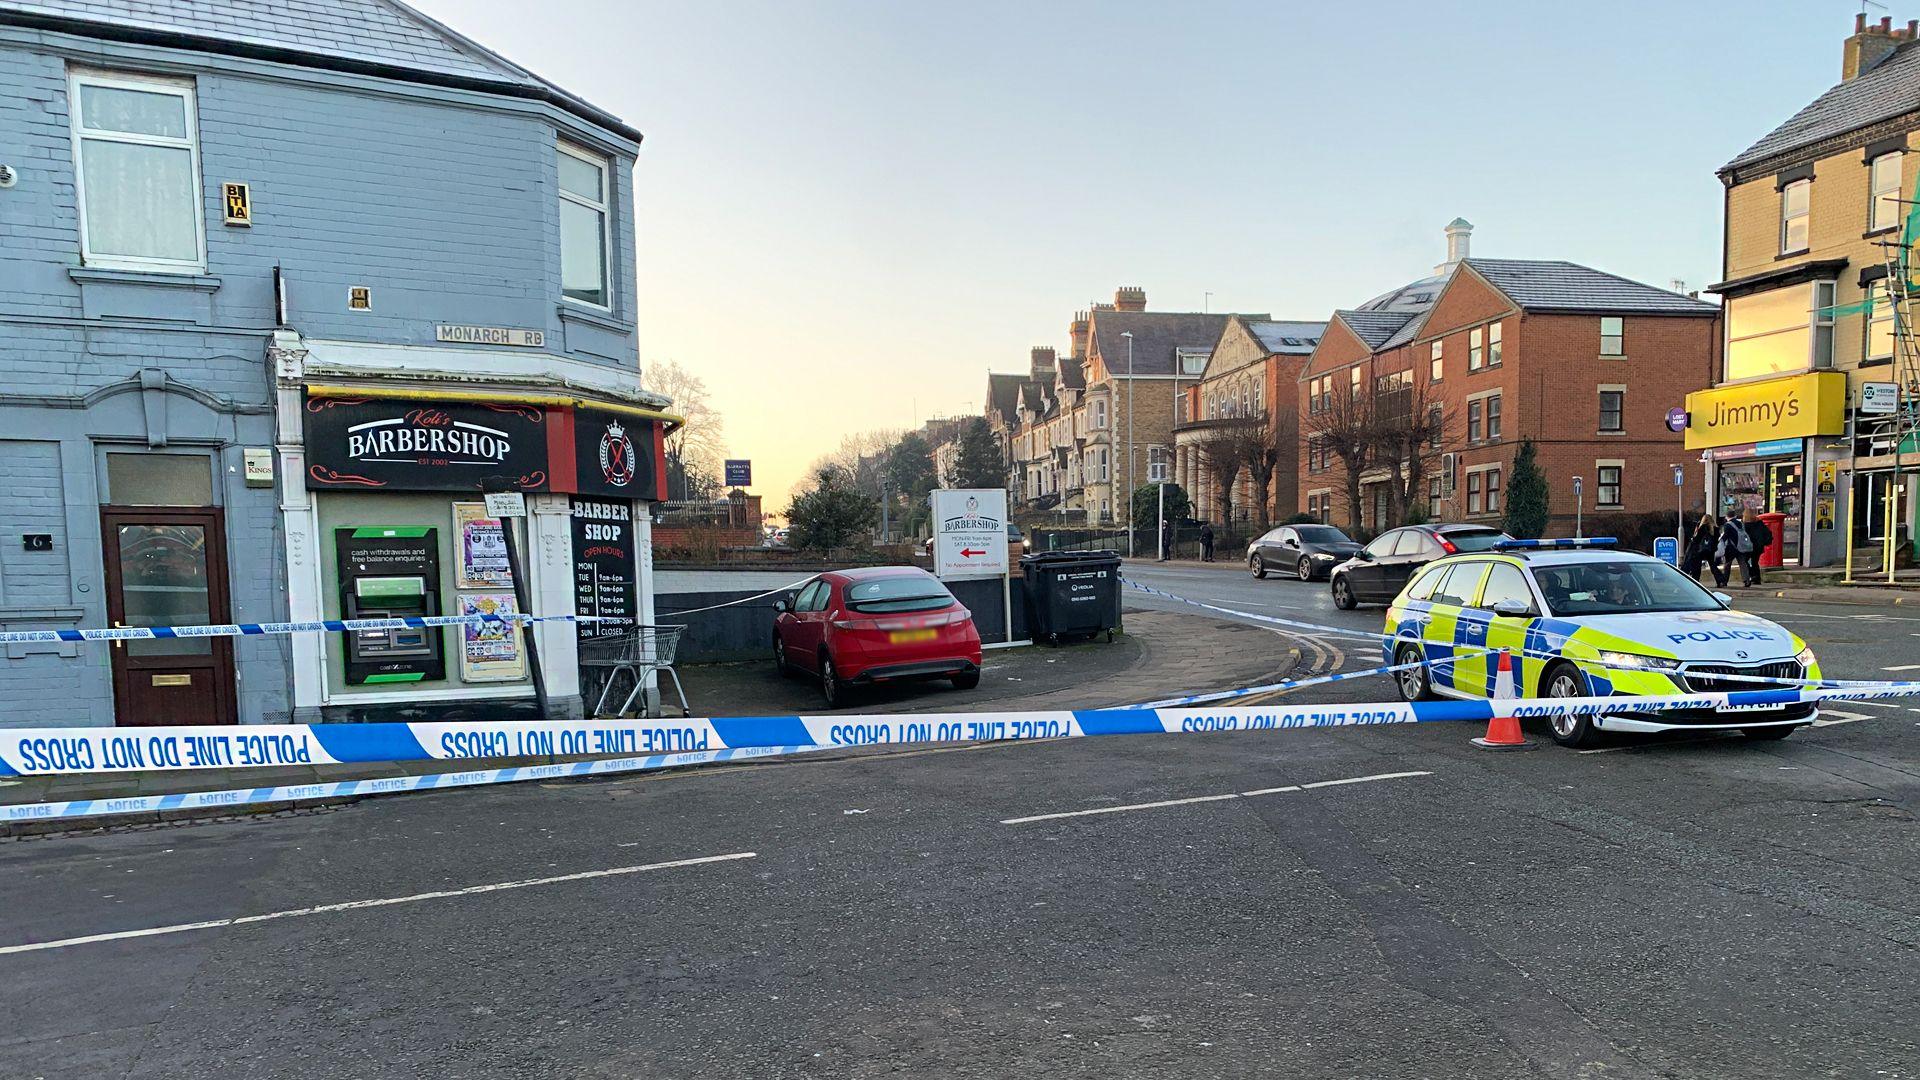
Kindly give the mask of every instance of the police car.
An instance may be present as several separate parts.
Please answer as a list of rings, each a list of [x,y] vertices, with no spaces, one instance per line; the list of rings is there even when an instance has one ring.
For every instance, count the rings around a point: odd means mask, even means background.
[[[1796,683],[1754,680],[1821,679],[1818,661],[1806,642],[1773,622],[1729,608],[1730,597],[1707,590],[1663,560],[1609,549],[1611,538],[1583,541],[1509,541],[1491,550],[1448,557],[1429,564],[1393,601],[1386,617],[1387,657],[1394,665],[1461,657],[1456,663],[1410,667],[1396,676],[1405,700],[1489,697],[1497,660],[1491,650],[1510,649],[1517,697],[1645,695],[1793,688]],[[1816,706],[1810,703],[1682,710],[1626,716],[1550,718],[1551,734],[1561,745],[1585,746],[1597,731],[1653,732],[1690,729],[1737,730],[1752,738],[1779,739],[1815,719]]]

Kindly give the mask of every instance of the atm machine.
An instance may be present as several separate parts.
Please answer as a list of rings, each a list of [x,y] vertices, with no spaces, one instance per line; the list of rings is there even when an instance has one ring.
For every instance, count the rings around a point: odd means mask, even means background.
[[[437,529],[416,527],[364,527],[336,529],[336,547],[341,617],[347,620],[440,615]],[[388,684],[445,679],[442,627],[403,627],[393,629],[346,631],[345,680],[348,685]]]

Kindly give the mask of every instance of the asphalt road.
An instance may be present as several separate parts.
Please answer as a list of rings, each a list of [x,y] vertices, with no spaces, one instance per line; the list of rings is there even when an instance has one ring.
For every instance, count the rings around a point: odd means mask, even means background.
[[[1595,751],[1482,754],[1456,725],[1113,738],[805,759],[600,782],[518,786],[386,799],[307,817],[0,843],[0,1076],[47,1077],[1308,1077],[1910,1077],[1920,1073],[1920,829],[1920,702],[1848,707],[1849,719],[1764,745],[1729,737],[1620,741]],[[1920,659],[1920,617],[1859,608],[1752,601],[1812,640],[1835,675],[1862,677]],[[1140,579],[1263,612],[1373,630],[1380,613],[1331,614],[1323,588],[1201,569],[1144,568]],[[1379,698],[1390,689],[1370,682],[1334,684],[1323,697]]]

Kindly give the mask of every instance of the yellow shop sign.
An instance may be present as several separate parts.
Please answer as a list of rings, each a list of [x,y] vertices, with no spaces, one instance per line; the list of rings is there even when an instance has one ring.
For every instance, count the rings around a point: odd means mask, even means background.
[[[1785,439],[1843,434],[1848,377],[1842,372],[1823,371],[1776,379],[1732,385],[1690,393],[1686,399],[1688,421],[1684,444],[1690,450]]]

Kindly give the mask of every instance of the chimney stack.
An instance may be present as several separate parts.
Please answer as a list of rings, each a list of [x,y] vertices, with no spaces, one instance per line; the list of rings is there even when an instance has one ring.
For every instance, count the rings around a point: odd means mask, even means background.
[[[1139,312],[1146,310],[1146,294],[1142,288],[1129,286],[1117,288],[1114,295],[1113,307],[1119,311]]]
[[[1071,358],[1079,363],[1087,360],[1090,329],[1090,313],[1084,310],[1076,312],[1070,324]]]
[[[1876,24],[1868,24],[1866,14],[1857,13],[1853,35],[1846,39],[1843,49],[1843,81],[1851,80],[1875,67],[1902,45],[1913,41],[1920,32],[1920,20],[1912,20],[1905,28],[1893,29],[1891,16],[1884,17]]]
[[[1457,217],[1444,227],[1447,249],[1447,260],[1434,268],[1435,275],[1444,275],[1449,273],[1462,261],[1470,257],[1470,238],[1474,226],[1463,218]]]
[[[1056,349],[1048,346],[1035,346],[1030,349],[1030,378],[1036,381],[1052,382],[1056,373]]]

